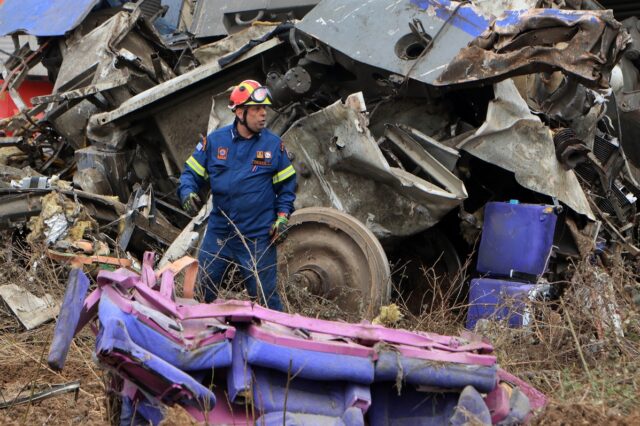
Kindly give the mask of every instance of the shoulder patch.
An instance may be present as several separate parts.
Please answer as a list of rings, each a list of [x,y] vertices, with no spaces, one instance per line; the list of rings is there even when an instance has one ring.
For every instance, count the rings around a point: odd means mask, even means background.
[[[199,151],[206,151],[207,139],[206,137],[201,135],[201,139],[199,143],[196,146],[196,150]]]

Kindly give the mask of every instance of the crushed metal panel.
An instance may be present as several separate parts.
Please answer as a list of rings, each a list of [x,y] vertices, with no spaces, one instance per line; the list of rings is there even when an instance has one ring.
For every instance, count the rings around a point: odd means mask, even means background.
[[[409,133],[398,127],[389,125],[387,129],[386,136],[390,141],[406,155],[410,157],[425,173],[427,173],[448,191],[456,196],[458,199],[463,200],[468,197],[464,183],[459,179],[444,165],[433,156]]]
[[[573,11],[550,9],[532,9],[523,11],[510,11],[493,22],[488,30],[459,52],[434,82],[435,85],[444,86],[482,81],[499,81],[511,76],[527,74],[535,72],[560,70],[575,77],[586,86],[608,88],[611,71],[617,62],[630,39],[620,23],[614,19],[611,11]]]
[[[345,105],[339,101],[328,107],[296,122],[282,137],[292,158],[292,162],[299,175],[296,208],[330,206],[355,217],[366,225],[378,238],[413,235],[435,225],[445,215],[460,204],[463,195],[453,193],[399,168],[390,167],[367,127],[366,119],[359,106],[355,108],[349,106],[356,95],[351,95]],[[446,167],[442,166],[442,174],[447,173]]]
[[[137,111],[155,104],[161,101],[166,101],[175,96],[181,91],[202,83],[207,79],[214,78],[223,69],[216,63],[198,67],[191,71],[164,82],[146,91],[139,94],[124,102],[115,110],[103,113],[97,114],[91,117],[91,122],[98,126],[122,119]],[[275,47],[283,42],[276,39],[272,39],[256,47],[240,58],[236,62],[251,58]]]
[[[64,52],[64,58],[55,83],[54,94],[71,97],[49,108],[45,118],[52,121],[57,131],[66,137],[75,148],[81,148],[85,143],[85,127],[90,116],[105,109],[116,107],[136,93],[144,91],[162,81],[165,74],[174,75],[165,63],[161,61],[162,76],[155,75],[153,56],[161,42],[156,33],[146,33],[140,24],[140,9],[131,12],[121,11],[87,34],[74,41],[70,41]],[[99,93],[97,84],[104,90]],[[79,93],[73,92],[77,89],[82,89]]]
[[[489,17],[484,16],[470,4],[462,4],[445,0],[440,1],[430,0],[371,0],[364,4],[360,2],[345,2],[341,0],[323,0],[295,27],[357,61],[403,75],[410,73],[411,78],[426,83],[432,83],[455,56],[457,52],[482,33],[489,25]],[[424,31],[423,37],[416,35],[408,26],[414,20],[418,20]],[[432,41],[426,53],[418,59],[428,40]]]
[[[0,6],[0,36],[18,32],[30,34],[36,36],[62,36],[79,25],[94,7],[98,4],[100,0],[5,0]]]
[[[455,168],[460,155],[458,151],[439,142],[433,138],[410,126],[402,124],[397,124],[397,127],[409,135],[413,139],[420,144],[423,149],[446,167],[449,171],[453,171]]]
[[[215,42],[207,44],[198,48],[193,51],[194,55],[202,65],[209,64],[216,62],[225,55],[232,53],[236,51],[252,40],[257,40],[276,29],[277,24],[270,25],[266,24],[253,26]]]
[[[578,213],[595,220],[592,210],[575,174],[572,170],[564,170],[555,155],[555,147],[550,129],[542,123],[540,119],[531,113],[526,103],[519,94],[513,80],[508,80],[494,85],[496,98],[490,103],[485,123],[472,135],[461,142],[459,148],[478,158],[514,173],[516,181],[525,188],[556,198]]]
[[[34,329],[40,325],[55,318],[60,308],[59,303],[55,302],[51,296],[47,294],[42,298],[37,297],[25,289],[14,284],[0,286],[0,296],[16,316],[22,325],[28,330]]]
[[[218,0],[197,1],[190,32],[198,38],[217,37],[224,36],[244,28],[256,21],[271,21],[275,20],[282,21],[286,19],[300,19],[307,12],[317,4],[319,0],[244,0],[240,1]]]

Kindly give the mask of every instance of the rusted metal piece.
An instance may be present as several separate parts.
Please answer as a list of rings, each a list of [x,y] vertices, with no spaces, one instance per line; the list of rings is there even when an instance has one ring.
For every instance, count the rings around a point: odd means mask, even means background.
[[[576,78],[587,87],[608,88],[611,71],[620,58],[630,39],[620,23],[615,20],[611,11],[563,11],[552,9],[533,9],[528,11],[513,12],[494,21],[488,30],[460,51],[433,83],[439,86],[449,86],[503,80],[512,76],[547,71],[559,70]]]
[[[124,268],[130,267],[132,263],[130,259],[119,258],[113,257],[96,255],[92,256],[88,256],[71,253],[65,253],[49,249],[46,252],[48,257],[59,262],[68,263],[76,267],[80,265],[90,265],[95,263],[102,264],[112,265]]]
[[[279,279],[287,286],[292,285],[302,288],[306,287],[310,293],[333,301],[346,312],[364,312],[372,318],[382,305],[388,303],[390,295],[390,269],[384,250],[374,235],[360,222],[351,216],[329,208],[314,207],[297,210],[291,217],[287,239],[278,248],[279,259],[278,264]]]
[[[48,389],[21,397],[17,396],[14,399],[0,403],[0,409],[10,408],[18,405],[35,403],[67,392],[75,392],[76,401],[80,387],[80,381],[74,381],[65,384],[53,385]]]
[[[556,156],[558,160],[566,170],[574,169],[577,165],[588,161],[588,157],[587,155],[590,151],[583,141],[577,138],[575,132],[571,129],[559,129],[554,135],[553,141],[556,147]]]

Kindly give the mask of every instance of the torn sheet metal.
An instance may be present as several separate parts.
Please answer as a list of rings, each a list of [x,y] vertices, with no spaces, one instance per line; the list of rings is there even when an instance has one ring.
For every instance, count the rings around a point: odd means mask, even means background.
[[[23,225],[27,221],[32,217],[40,214],[43,209],[43,198],[48,194],[52,193],[53,189],[0,189],[0,229],[8,229]],[[69,197],[77,197],[86,209],[91,217],[103,224],[107,224],[116,221],[125,211],[125,205],[117,201],[116,197],[107,197],[76,190],[71,191],[67,190],[59,190],[59,192]]]
[[[175,240],[171,244],[164,253],[157,266],[161,268],[168,264],[173,262],[190,253],[190,251],[198,246],[198,241],[201,237],[202,232],[206,224],[213,207],[212,200],[211,195],[205,204],[198,213],[181,232]]]
[[[494,84],[495,98],[489,105],[486,122],[472,135],[461,142],[458,147],[483,160],[514,173],[516,181],[525,188],[556,198],[578,213],[595,220],[587,199],[573,171],[563,169],[556,157],[554,143],[550,129],[541,122],[539,118],[531,114],[527,105],[518,92],[512,80]]]
[[[511,76],[527,74],[536,72],[560,70],[575,77],[586,86],[605,88],[609,86],[610,74],[630,39],[620,23],[615,20],[611,11],[571,11],[552,9],[534,9],[523,11],[510,11],[492,23],[488,31],[477,38],[457,54],[433,84],[444,86],[482,81],[499,81]]]
[[[378,238],[413,235],[434,225],[447,213],[458,205],[467,196],[461,182],[452,183],[457,179],[442,165],[438,165],[438,172],[448,184],[446,189],[399,168],[390,167],[374,138],[370,134],[364,114],[360,113],[365,107],[360,94],[350,96],[345,104],[338,102],[295,123],[283,136],[295,167],[299,174],[296,208],[330,206],[355,217],[365,224]],[[435,160],[425,150],[420,153],[425,173],[433,173],[431,166]],[[403,146],[415,152],[420,152],[419,143],[398,138]]]
[[[198,84],[204,84],[210,79],[214,79],[221,76],[216,74],[221,71],[221,67],[216,63],[199,67],[168,81],[162,83],[124,102],[120,107],[108,112],[97,114],[91,118],[91,122],[98,126],[122,119],[133,112],[155,106],[162,101],[167,101],[174,103],[177,96],[182,95],[184,91]],[[280,44],[279,40],[272,39],[255,48],[238,61],[256,56]],[[236,79],[230,79],[228,87],[232,86]]]
[[[445,189],[456,196],[460,200],[465,200],[468,196],[464,183],[459,179],[444,165],[433,156],[408,132],[398,126],[388,125],[385,135],[402,153],[410,158],[423,172],[427,174],[440,185]]]
[[[43,298],[39,298],[20,286],[14,284],[0,285],[0,296],[8,306],[24,327],[28,330],[34,329],[40,325],[55,318],[59,310],[60,306],[48,293]]]
[[[535,8],[540,2],[540,0],[472,0],[473,5],[482,13],[486,16],[500,16],[506,11],[510,11],[525,10]]]
[[[396,127],[401,131],[406,133],[411,138],[417,142],[422,148],[424,150],[450,171],[454,170],[460,156],[458,151],[443,144],[431,137],[412,127],[401,124],[397,124]]]
[[[80,29],[69,39],[63,53],[63,60],[56,78],[54,89],[54,96],[37,101],[49,100],[54,102],[46,112],[46,119],[52,121],[57,131],[64,135],[77,149],[86,145],[85,127],[88,119],[92,114],[116,107],[137,93],[147,90],[159,83],[174,76],[172,70],[164,60],[156,57],[163,52],[163,45],[157,33],[143,23],[140,8],[131,12],[121,11],[87,34],[82,34]],[[119,148],[120,138],[112,141],[107,138],[95,138],[89,135],[96,142],[115,148]]]
[[[126,206],[118,201],[116,197],[108,197],[77,190],[70,191],[60,190],[56,194],[52,190],[30,189],[0,189],[0,229],[9,229],[23,226],[30,219],[33,230],[28,239],[44,240],[49,233],[49,228],[43,220],[59,213],[64,213],[68,224],[67,233],[62,235],[65,240],[62,244],[71,244],[80,239],[85,232],[94,231],[101,225],[101,231],[116,230],[120,218],[124,217],[126,210]],[[179,234],[179,229],[172,225],[161,212],[157,212],[153,221],[143,217],[136,217],[134,223],[139,232],[131,240],[129,247],[141,253],[147,248],[162,246],[168,246]],[[68,198],[77,198],[78,202],[76,209],[76,204]],[[59,240],[57,246],[61,245]]]
[[[118,245],[122,251],[127,251],[133,243],[144,238],[152,238],[164,245],[169,245],[178,235],[178,231],[158,210],[157,202],[153,188],[150,184],[145,190],[140,187],[135,188],[126,207],[127,211],[120,219],[118,239]]]
[[[626,50],[622,59],[616,68],[617,74],[616,85],[612,84],[617,108],[612,105],[607,107],[607,114],[614,122],[619,122],[620,128],[619,137],[625,154],[629,160],[631,168],[630,172],[637,181],[640,176],[640,151],[637,141],[640,135],[640,70],[638,62],[640,55],[640,21],[636,16],[623,21],[623,24],[631,36],[632,43]]]
[[[0,3],[0,36],[15,33],[25,33],[37,36],[62,36],[79,25],[94,7],[98,4],[100,0],[5,0]]]
[[[324,0],[317,6],[295,27],[357,61],[401,75],[410,74],[411,78],[427,83],[432,83],[457,53],[489,26],[489,18],[485,17],[469,4],[460,4],[456,2],[428,0],[401,0],[391,2],[387,0],[371,0],[364,4],[360,2],[345,2],[341,0]],[[424,30],[412,31],[409,25],[415,20],[419,21],[418,27]]]
[[[195,142],[207,127],[212,106],[211,102],[212,96],[224,92],[238,82],[238,70],[233,70],[233,64],[223,68],[216,62],[198,68],[162,83],[133,97],[111,111],[93,115],[90,120],[90,127],[99,128],[111,123],[126,126],[132,121],[147,118],[153,119],[162,134],[169,154],[176,165],[182,166],[193,150]],[[274,48],[274,55],[282,42],[276,39],[271,39],[248,52],[235,62],[243,62],[242,75],[260,75],[262,66],[259,55]],[[228,116],[228,112],[220,116],[224,120]],[[222,107],[227,102],[215,102]]]

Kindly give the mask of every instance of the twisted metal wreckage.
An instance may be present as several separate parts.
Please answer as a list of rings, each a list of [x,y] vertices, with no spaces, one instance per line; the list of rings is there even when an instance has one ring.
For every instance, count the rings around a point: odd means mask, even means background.
[[[0,221],[4,228],[22,228],[29,219],[30,240],[45,240],[52,258],[115,263],[123,269],[98,273],[97,288],[87,296],[88,278],[78,269],[72,270],[49,359],[53,368],[62,368],[73,334],[97,318],[97,357],[123,379],[122,398],[137,402],[138,415],[157,423],[162,416],[162,404],[180,404],[198,420],[224,424],[257,419],[258,424],[399,424],[404,421],[519,423],[544,404],[544,396],[498,368],[491,346],[469,335],[458,338],[325,321],[272,312],[244,301],[200,305],[192,299],[193,264],[181,299],[173,290],[176,260],[196,249],[210,206],[193,219],[181,211],[175,195],[176,179],[200,134],[226,124],[232,118],[226,106],[230,86],[247,77],[267,82],[275,101],[267,126],[283,137],[300,178],[289,236],[279,249],[279,276],[285,288],[297,287],[371,319],[392,297],[402,299],[416,314],[437,295],[430,292],[419,266],[434,267],[444,287],[460,286],[458,273],[483,228],[477,271],[492,277],[472,280],[469,293],[469,328],[480,318],[500,316],[514,326],[526,325],[523,308],[495,310],[505,289],[524,300],[538,293],[540,283],[569,280],[571,260],[597,252],[638,256],[636,212],[640,156],[637,146],[640,25],[634,16],[621,23],[595,1],[561,2],[531,0],[454,2],[449,0],[291,1],[67,1],[5,0],[0,6],[0,33],[13,36],[15,48],[1,68],[3,85],[19,112],[0,121],[2,151]],[[34,65],[45,65],[53,93],[22,100],[19,89]],[[389,263],[407,265],[393,292]],[[19,34],[37,36],[38,48],[20,44]],[[164,251],[158,272],[153,271],[153,249]],[[564,288],[545,284],[546,295],[557,298]],[[108,258],[113,249],[129,258]],[[495,256],[507,247],[512,256]],[[252,403],[249,418],[242,403]]]

